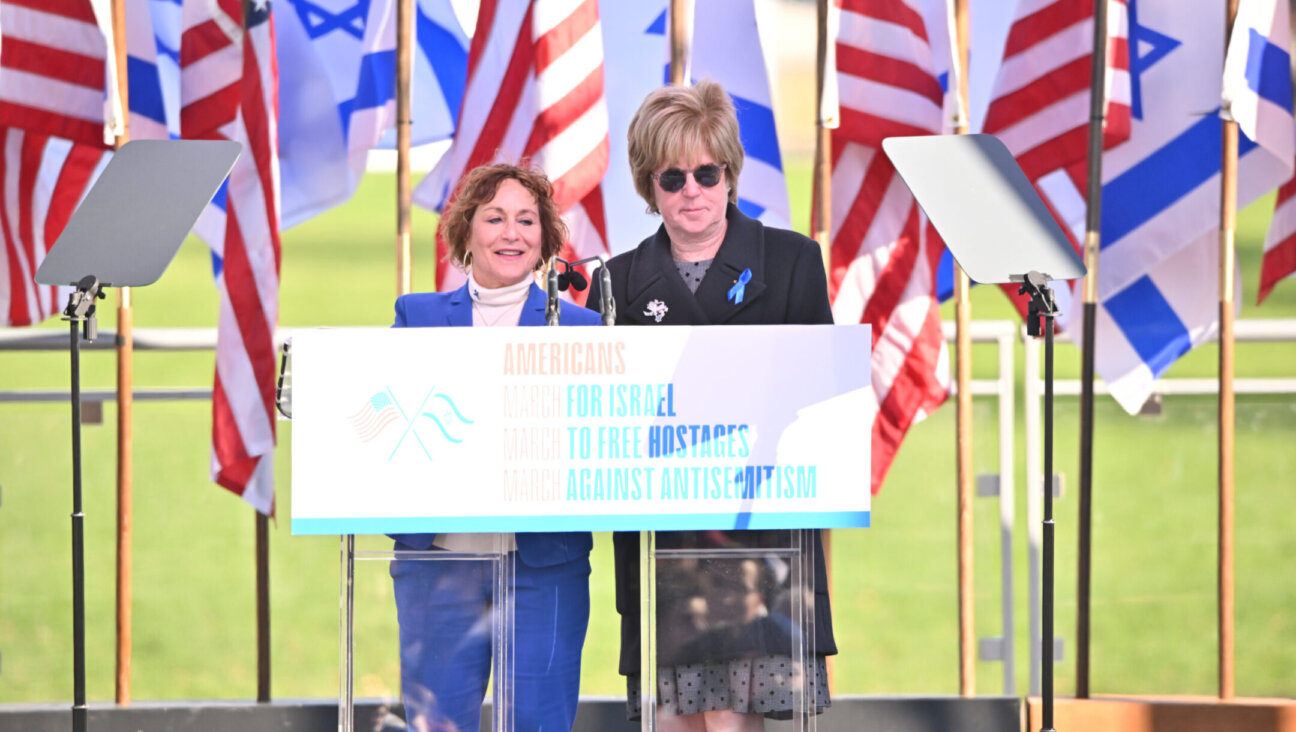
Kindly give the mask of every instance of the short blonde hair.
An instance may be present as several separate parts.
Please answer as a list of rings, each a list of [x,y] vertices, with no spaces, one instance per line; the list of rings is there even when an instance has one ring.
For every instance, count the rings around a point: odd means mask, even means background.
[[[645,98],[630,124],[628,134],[629,160],[636,190],[648,205],[649,213],[660,213],[655,198],[656,191],[652,174],[664,164],[693,159],[700,155],[709,153],[715,163],[723,164],[729,189],[728,200],[736,204],[738,181],[744,158],[735,109],[729,96],[718,83],[704,80],[693,86],[669,86],[656,89]]]
[[[567,226],[560,217],[552,192],[552,185],[543,173],[527,167],[505,163],[497,163],[473,168],[460,180],[454,198],[442,214],[440,233],[447,246],[449,260],[465,270],[467,251],[472,229],[472,220],[478,208],[494,199],[502,182],[509,179],[517,181],[536,199],[541,226],[541,256],[534,269],[539,269],[541,265],[560,253],[568,237]]]

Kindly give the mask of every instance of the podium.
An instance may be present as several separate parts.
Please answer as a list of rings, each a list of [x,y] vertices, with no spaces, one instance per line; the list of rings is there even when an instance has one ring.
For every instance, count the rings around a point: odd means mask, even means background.
[[[419,686],[411,669],[431,658],[460,681],[454,649],[486,640],[493,677],[489,729],[517,729],[538,701],[521,692],[535,652],[522,650],[533,634],[522,627],[519,594],[533,541],[562,532],[615,531],[619,565],[618,602],[626,648],[620,667],[636,695],[641,727],[655,730],[666,716],[693,713],[728,693],[725,706],[793,721],[798,729],[815,729],[815,713],[828,704],[820,647],[815,638],[828,618],[817,529],[870,525],[868,448],[872,403],[868,326],[750,326],[739,328],[344,329],[298,332],[293,339],[293,533],[343,535],[340,729],[353,729],[354,663],[354,623],[356,558],[389,561],[401,637],[386,653],[400,651],[407,718],[448,708],[447,691]],[[474,586],[476,614],[468,630],[437,635],[416,633],[418,596],[443,596]],[[395,550],[357,552],[351,535],[395,534]],[[690,686],[722,678],[732,688],[696,694]],[[717,371],[740,353],[747,367]],[[609,615],[615,608],[593,606],[591,615]]]

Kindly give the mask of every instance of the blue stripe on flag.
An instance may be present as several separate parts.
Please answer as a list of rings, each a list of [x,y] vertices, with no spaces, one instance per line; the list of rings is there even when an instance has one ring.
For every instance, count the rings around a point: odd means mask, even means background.
[[[730,94],[736,109],[739,126],[741,143],[747,155],[767,163],[781,171],[782,167],[774,115],[770,108],[755,102]]]
[[[416,32],[418,45],[427,59],[438,82],[453,125],[457,125],[457,118],[466,85],[468,53],[460,44],[456,36],[448,30],[440,25],[420,10],[418,14]]]
[[[161,85],[156,64],[131,56],[127,56],[127,67],[129,103],[130,111],[165,125],[166,116]]]
[[[942,253],[938,266],[936,277],[936,294],[939,302],[944,302],[950,299],[954,292],[954,262],[951,252],[946,248]]]
[[[766,207],[745,198],[739,196],[737,205],[741,212],[751,218],[755,219],[760,217],[765,212]]]
[[[1110,246],[1218,173],[1221,159],[1221,121],[1216,110],[1207,114],[1173,140],[1103,186],[1102,249]],[[1239,140],[1239,157],[1257,146],[1243,135]]]
[[[1152,280],[1145,275],[1120,292],[1104,301],[1103,305],[1130,344],[1155,376],[1159,376],[1180,356],[1192,348],[1192,339],[1183,322]]]
[[[1291,83],[1290,56],[1287,51],[1269,42],[1267,38],[1253,28],[1249,30],[1248,55],[1245,74],[1249,87],[1261,97],[1288,111],[1292,110],[1293,95]]]
[[[155,45],[158,56],[170,59],[178,65],[180,61],[180,54],[178,49],[171,48],[160,39],[155,37]]]
[[[214,206],[223,213],[227,213],[227,198],[229,181],[227,177],[221,184],[214,196],[210,205]],[[212,246],[211,251],[213,274],[214,279],[219,277],[223,268],[223,259],[218,253],[210,241],[208,246]]]
[[[350,117],[356,110],[378,108],[395,98],[395,75],[396,53],[392,50],[371,53],[362,56],[359,77],[359,87],[354,98],[340,102],[338,106],[344,131],[350,129]]]
[[[228,177],[221,184],[214,195],[211,204],[216,206],[221,212],[226,212],[226,207],[228,188]]]

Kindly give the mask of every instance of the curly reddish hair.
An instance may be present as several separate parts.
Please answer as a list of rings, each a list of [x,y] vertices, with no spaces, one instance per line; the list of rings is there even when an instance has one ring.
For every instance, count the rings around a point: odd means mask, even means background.
[[[449,260],[462,269],[466,268],[467,250],[472,228],[472,221],[478,208],[494,199],[503,180],[514,179],[535,197],[541,224],[541,256],[534,268],[539,269],[541,265],[560,253],[568,237],[567,227],[560,217],[552,192],[552,184],[542,172],[526,167],[505,163],[495,163],[474,168],[461,178],[454,197],[442,214],[441,233],[447,245]]]

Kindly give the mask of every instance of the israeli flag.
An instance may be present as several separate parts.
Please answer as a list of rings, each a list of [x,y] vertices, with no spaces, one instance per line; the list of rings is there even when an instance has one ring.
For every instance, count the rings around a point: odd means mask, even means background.
[[[276,14],[277,53],[279,72],[279,143],[282,198],[282,226],[288,228],[350,198],[363,174],[368,151],[381,141],[395,120],[396,10],[395,0],[285,0]],[[448,0],[418,0],[415,30],[417,46],[412,83],[412,143],[417,144],[447,139],[452,133],[466,78],[468,42]]]
[[[1237,122],[1244,135],[1260,144],[1280,159],[1291,160],[1296,153],[1296,129],[1293,125],[1293,97],[1291,78],[1289,7],[1286,0],[1242,0],[1239,6],[1224,67],[1223,88],[1223,111]]]
[[[663,84],[664,67],[644,60],[669,59],[668,32],[666,22],[666,0],[643,0],[636,2],[621,0],[599,0],[600,23],[603,31],[605,95],[608,112],[609,136],[609,166],[602,183],[609,250],[614,255],[633,249],[646,237],[653,235],[661,223],[660,217],[648,213],[644,202],[635,190],[629,165],[627,133],[630,121],[646,95]]]
[[[182,27],[182,0],[126,0],[127,67],[131,139],[178,139],[180,135],[180,54]],[[222,183],[211,204],[206,207],[194,227],[194,232],[211,247],[214,273],[218,275],[221,269],[225,224],[225,207],[227,183]]]
[[[179,137],[180,82],[179,55],[181,28],[181,5],[179,0],[126,0],[127,71],[131,138],[136,139],[174,139]]]
[[[1185,352],[1213,337],[1218,328],[1221,137],[1221,71],[1224,63],[1224,41],[1216,15],[1186,12],[1178,0],[1129,0],[1132,125],[1130,140],[1105,153],[1095,352],[1095,367],[1120,405],[1133,414],[1152,392],[1155,381]],[[1238,206],[1245,206],[1291,176],[1290,141],[1285,159],[1272,153],[1283,144],[1263,138],[1239,141]],[[1079,239],[1083,239],[1085,211],[1084,195],[1064,172],[1042,178],[1040,186]],[[1290,88],[1290,75],[1285,62],[1280,73],[1275,66],[1257,77]],[[1285,128],[1289,135],[1294,124],[1288,107]],[[1255,135],[1273,132],[1261,123]],[[1067,326],[1070,334],[1082,333],[1081,327]]]
[[[735,105],[745,157],[738,188],[738,207],[746,214],[770,226],[790,228],[790,209],[765,60],[753,0],[706,0],[695,4],[692,41],[687,77],[694,82],[707,79],[717,82],[728,92]]]

